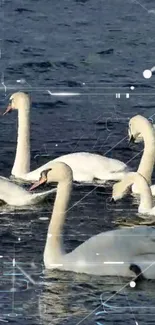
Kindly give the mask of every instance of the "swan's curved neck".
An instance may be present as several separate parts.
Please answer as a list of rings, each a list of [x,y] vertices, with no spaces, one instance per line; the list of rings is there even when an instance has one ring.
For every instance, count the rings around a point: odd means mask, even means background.
[[[153,200],[151,190],[145,178],[137,173],[129,173],[124,179],[122,182],[124,183],[123,185],[125,189],[131,185],[133,184],[138,188],[138,192],[140,196],[140,202],[138,211],[142,213],[145,213],[149,211],[153,206]]]
[[[147,124],[143,125],[143,127],[141,133],[142,136],[144,141],[144,151],[138,168],[137,172],[144,176],[144,177],[150,185],[151,183],[151,179],[154,166],[155,158],[155,136],[153,127],[151,126],[149,122]]]
[[[59,182],[57,189],[57,192],[55,201],[53,211],[48,229],[48,231],[45,248],[44,251],[44,261],[45,265],[50,267],[51,269],[51,264],[58,263],[62,261],[62,256],[64,255],[62,243],[61,238],[62,234],[62,230],[70,197],[71,193],[72,184],[72,180],[70,179],[66,179],[65,181]]]
[[[14,164],[12,170],[12,175],[19,178],[30,171],[30,108],[29,104],[24,104],[18,111],[18,132],[17,143],[16,154]]]

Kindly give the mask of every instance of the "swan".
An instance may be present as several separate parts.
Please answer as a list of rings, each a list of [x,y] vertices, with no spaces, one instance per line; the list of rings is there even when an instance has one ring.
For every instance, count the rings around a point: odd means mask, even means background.
[[[26,190],[20,186],[14,183],[10,180],[6,178],[1,176],[0,179],[0,200],[4,205],[4,203],[13,206],[18,206],[31,205],[36,204],[43,200],[50,194],[56,191],[56,189],[54,189],[40,193],[35,193],[33,194]]]
[[[148,184],[146,180],[142,175],[137,172],[131,172],[126,175],[123,180],[114,184],[113,186],[112,195],[112,200],[116,201],[124,197],[124,196],[131,185],[135,184],[138,189],[139,189],[140,199],[140,203],[138,208],[138,212],[142,214],[150,215],[155,216],[155,207],[153,207],[153,199],[151,191],[151,189]]]
[[[144,149],[143,153],[137,172],[141,174],[147,181],[150,186],[151,182],[151,179],[154,166],[155,158],[155,131],[153,126],[151,122],[144,117],[140,115],[137,115],[130,119],[129,124],[129,128],[128,130],[130,142],[135,142],[135,140],[139,137],[143,138],[144,144]],[[138,194],[140,190],[139,190],[135,184],[132,187],[132,192],[136,194]],[[155,185],[151,185],[151,190],[153,197],[155,194]]]
[[[49,225],[44,252],[44,264],[47,269],[58,269],[83,273],[98,275],[133,277],[134,272],[135,274],[143,272],[143,275],[147,278],[155,279],[155,230],[153,227],[139,226],[132,228],[125,228],[104,232],[94,236],[87,240],[70,253],[65,253],[62,241],[62,230],[67,210],[72,188],[73,174],[71,168],[67,165],[61,162],[55,162],[50,169],[42,171],[39,181],[35,183],[31,186],[30,191],[44,183],[58,182],[57,191],[53,211]]]
[[[138,143],[143,141],[143,138],[140,133],[135,140],[135,141],[133,142]],[[154,131],[155,133],[155,124],[153,124]]]
[[[103,183],[108,180],[120,180],[128,170],[127,165],[119,160],[113,159],[96,154],[84,152],[73,153],[64,155],[53,160],[40,167],[35,170],[30,172],[30,98],[26,93],[18,92],[13,94],[10,98],[9,104],[6,110],[3,115],[8,113],[15,109],[18,110],[18,136],[16,154],[14,164],[11,172],[14,177],[25,180],[30,181],[34,181],[39,179],[41,171],[50,168],[51,163],[55,161],[59,161],[63,162],[67,164],[72,168],[73,172],[73,180],[80,182],[92,182],[96,180],[96,182]]]

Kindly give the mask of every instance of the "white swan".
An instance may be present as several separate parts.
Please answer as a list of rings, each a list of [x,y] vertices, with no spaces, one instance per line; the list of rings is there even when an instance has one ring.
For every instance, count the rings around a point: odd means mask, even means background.
[[[130,141],[135,141],[140,135],[142,139],[143,137],[144,145],[144,150],[137,172],[139,173],[146,179],[149,185],[151,184],[151,179],[154,166],[155,158],[155,133],[153,125],[144,117],[140,115],[137,115],[130,119],[129,124],[129,129],[128,129]],[[139,190],[136,185],[133,185],[132,188],[133,193],[139,193]],[[152,195],[155,195],[155,185],[152,185],[151,188]]]
[[[51,163],[55,161],[59,161],[64,162],[72,168],[73,172],[73,180],[81,182],[93,182],[95,179],[104,183],[104,181],[109,180],[120,180],[128,170],[127,166],[122,162],[118,160],[109,158],[96,154],[89,153],[85,152],[73,153],[62,156],[51,161],[37,169],[31,172],[30,171],[30,100],[28,95],[21,92],[17,92],[10,97],[10,102],[8,107],[5,113],[9,112],[14,109],[18,109],[18,136],[16,154],[14,165],[12,169],[12,175],[18,178],[29,181],[34,181],[39,179],[41,171],[50,168]]]
[[[37,204],[39,202],[43,200],[50,194],[56,191],[56,189],[53,189],[45,192],[39,193],[35,193],[33,194],[16,184],[15,184],[10,180],[6,178],[2,177],[0,177],[0,201],[9,205],[16,206],[20,206]]]
[[[135,140],[135,141],[133,142],[138,143],[143,141],[143,138],[140,133]],[[153,124],[154,131],[155,133],[155,124]]]
[[[113,186],[112,197],[113,200],[116,201],[124,197],[124,196],[131,185],[135,184],[137,189],[139,189],[140,199],[140,203],[138,208],[138,212],[142,214],[150,215],[154,215],[155,217],[155,207],[153,207],[153,199],[152,195],[151,190],[146,180],[142,175],[137,172],[131,172],[126,175],[123,180],[114,184]]]
[[[121,276],[133,277],[133,270],[136,274],[136,271],[143,272],[145,277],[148,278],[155,279],[155,229],[151,227],[141,226],[125,229],[127,228],[107,232],[96,235],[87,240],[70,253],[66,254],[62,243],[62,230],[68,206],[68,204],[71,192],[73,176],[71,168],[62,162],[53,163],[52,169],[42,172],[40,180],[30,188],[32,189],[36,187],[41,183],[58,182],[56,198],[55,201],[53,211],[49,225],[48,230],[44,253],[44,263],[46,268],[51,269],[62,269],[64,270],[98,275]]]

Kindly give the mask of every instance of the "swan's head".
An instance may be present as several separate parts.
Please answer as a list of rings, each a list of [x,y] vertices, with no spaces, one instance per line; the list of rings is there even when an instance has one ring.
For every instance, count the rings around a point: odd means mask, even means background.
[[[29,95],[23,92],[17,92],[13,94],[12,94],[10,98],[9,99],[9,103],[7,108],[3,114],[4,115],[10,112],[15,109],[17,110],[25,108],[30,107],[30,99]]]
[[[41,184],[50,183],[56,182],[57,183],[65,181],[70,182],[72,182],[73,178],[73,176],[72,169],[66,164],[62,162],[56,162],[52,164],[51,163],[51,168],[45,170],[41,172],[39,180],[31,186],[30,190],[31,190],[41,185]]]
[[[153,126],[151,122],[146,118],[140,115],[137,115],[130,119],[129,124],[128,132],[129,136],[129,142],[139,142],[143,140],[143,136],[142,135],[146,128],[151,127],[153,128]]]
[[[121,182],[118,182],[113,185],[112,194],[112,200],[115,201],[116,201],[123,198],[127,193],[127,188],[124,182],[123,181],[119,181]]]

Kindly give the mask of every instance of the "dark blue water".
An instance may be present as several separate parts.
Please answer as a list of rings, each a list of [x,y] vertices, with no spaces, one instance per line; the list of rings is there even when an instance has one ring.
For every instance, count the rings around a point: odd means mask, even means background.
[[[143,70],[152,68],[155,64],[155,44],[154,40],[155,20],[155,5],[153,1],[111,0],[58,0],[43,0],[15,1],[2,0],[0,6],[0,46],[1,50],[0,67],[1,80],[0,91],[0,102],[1,112],[6,107],[9,96],[17,90],[27,91],[32,97],[31,131],[32,157],[31,170],[49,160],[65,153],[80,151],[87,151],[104,154],[111,157],[120,159],[136,169],[141,155],[134,157],[142,148],[141,144],[129,148],[126,137],[128,121],[131,116],[139,114],[149,117],[155,115],[154,104],[155,78],[153,74],[150,79],[143,78]],[[47,325],[65,325],[136,324],[144,325],[154,324],[155,296],[154,297],[155,284],[151,282],[141,284],[131,289],[127,279],[89,276],[57,271],[44,272],[43,259],[43,251],[53,200],[51,199],[40,206],[22,211],[1,208],[0,229],[1,255],[5,256],[0,261],[0,324]],[[71,206],[64,229],[64,238],[66,250],[71,250],[91,236],[117,226],[112,222],[118,218],[128,217],[136,218],[137,204],[130,197],[121,201],[115,206],[110,206],[108,200],[111,194],[111,187],[101,188],[74,186],[71,202]],[[15,113],[0,119],[0,174],[9,177],[15,154],[17,117]],[[77,92],[79,96],[51,96],[48,92]],[[102,301],[106,301],[112,307],[106,307],[106,312],[96,316],[97,312],[103,311]],[[120,93],[120,98],[116,98],[116,93]],[[16,259],[16,268],[12,263]],[[125,97],[129,92],[129,98]]]

